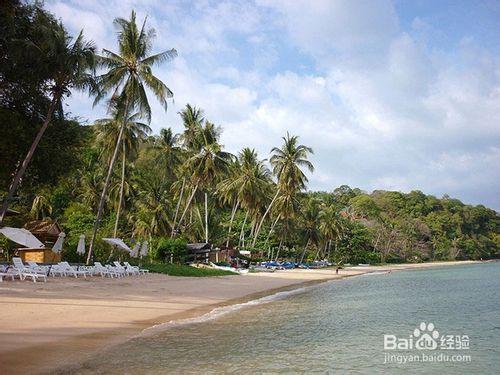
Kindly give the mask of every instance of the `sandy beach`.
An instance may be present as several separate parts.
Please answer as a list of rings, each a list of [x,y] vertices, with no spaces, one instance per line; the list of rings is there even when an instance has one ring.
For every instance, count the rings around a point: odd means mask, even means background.
[[[2,308],[0,323],[0,372],[9,374],[46,372],[61,366],[82,361],[101,349],[140,334],[143,330],[154,325],[184,318],[199,316],[217,307],[246,301],[282,290],[333,279],[339,279],[375,271],[398,270],[470,263],[474,262],[439,262],[433,263],[396,265],[376,267],[352,267],[341,270],[337,276],[334,269],[316,270],[290,270],[271,273],[254,273],[246,275],[203,278],[177,277],[155,274],[139,277],[130,277],[122,279],[104,279],[96,277],[86,279],[52,278],[46,283],[6,281],[0,284],[0,301]]]

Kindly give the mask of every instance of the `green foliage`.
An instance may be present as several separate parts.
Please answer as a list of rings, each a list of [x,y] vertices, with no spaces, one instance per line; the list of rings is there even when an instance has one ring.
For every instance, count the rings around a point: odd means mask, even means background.
[[[159,261],[170,261],[170,256],[173,255],[173,261],[177,263],[181,263],[185,262],[187,255],[187,243],[185,240],[177,238],[160,238],[157,242],[151,255],[154,260]]]
[[[186,265],[173,264],[163,263],[153,263],[151,264],[145,264],[141,267],[148,269],[152,272],[166,274],[172,276],[200,277],[237,275],[233,272],[222,270],[215,269],[199,268]]]

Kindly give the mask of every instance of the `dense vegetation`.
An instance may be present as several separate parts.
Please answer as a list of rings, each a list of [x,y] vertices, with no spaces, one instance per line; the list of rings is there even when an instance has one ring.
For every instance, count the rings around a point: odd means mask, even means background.
[[[469,206],[446,196],[441,199],[415,191],[408,193],[376,191],[370,194],[344,185],[330,192],[306,192],[308,182],[305,172],[314,170],[307,157],[314,151],[300,143],[297,137],[287,134],[280,145],[272,150],[267,161],[247,147],[236,156],[226,152],[219,141],[222,129],[208,119],[200,108],[187,104],[179,114],[184,130],[177,135],[168,127],[151,136],[149,95],[165,106],[173,94],[167,86],[153,75],[155,66],[176,57],[175,50],[152,54],[154,31],[137,26],[134,12],[128,20],[117,18],[118,46],[88,59],[96,50],[92,43],[85,42],[82,35],[72,38],[52,16],[38,5],[24,5],[17,1],[6,1],[0,7],[0,190],[5,199],[10,188],[15,194],[7,203],[22,215],[5,218],[4,225],[21,226],[29,219],[56,218],[67,234],[65,257],[74,259],[78,238],[82,233],[93,238],[94,259],[108,260],[110,249],[99,238],[113,236],[149,242],[151,259],[164,260],[167,253],[174,253],[177,261],[182,262],[185,256],[181,248],[187,242],[210,242],[216,245],[249,249],[261,259],[288,257],[300,260],[328,259],[353,263],[492,258],[500,255],[499,216],[495,211],[482,206]],[[63,109],[63,99],[80,88],[86,90],[98,101],[103,100],[109,107],[109,117],[88,126],[71,117],[71,108]],[[12,178],[17,175],[33,140],[46,123],[48,125],[17,188],[12,190]]]
[[[236,273],[228,271],[217,269],[203,268],[199,268],[186,265],[179,264],[159,263],[147,263],[140,267],[148,269],[152,272],[157,273],[162,273],[171,276],[196,277],[228,276],[232,275],[233,276],[237,275]]]

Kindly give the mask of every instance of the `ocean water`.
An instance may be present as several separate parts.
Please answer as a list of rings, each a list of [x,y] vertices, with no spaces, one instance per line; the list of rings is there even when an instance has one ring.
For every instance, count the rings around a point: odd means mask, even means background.
[[[282,293],[243,305],[217,310],[200,319],[165,325],[102,353],[75,369],[62,371],[63,373],[160,374],[205,374],[228,373],[247,374],[332,373],[367,374],[381,373],[398,374],[496,374],[500,373],[500,262],[366,275],[330,282],[288,293]],[[413,339],[413,349],[389,349],[393,338],[388,338],[388,348],[384,349],[384,335],[394,335],[401,346]],[[436,342],[437,348],[415,349],[415,342],[426,334]]]

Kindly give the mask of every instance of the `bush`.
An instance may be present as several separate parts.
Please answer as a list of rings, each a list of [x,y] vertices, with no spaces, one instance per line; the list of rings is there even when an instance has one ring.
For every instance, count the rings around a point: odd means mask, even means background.
[[[152,252],[152,259],[163,262],[170,261],[171,254],[173,257],[173,261],[177,263],[182,263],[186,261],[187,255],[187,241],[180,239],[164,238],[160,238],[157,243],[156,247]]]
[[[202,277],[215,276],[221,276],[238,275],[234,273],[229,271],[216,269],[198,268],[186,265],[169,264],[159,263],[154,263],[150,264],[145,264],[141,267],[148,269],[152,272],[157,273],[161,273],[173,276]]]

